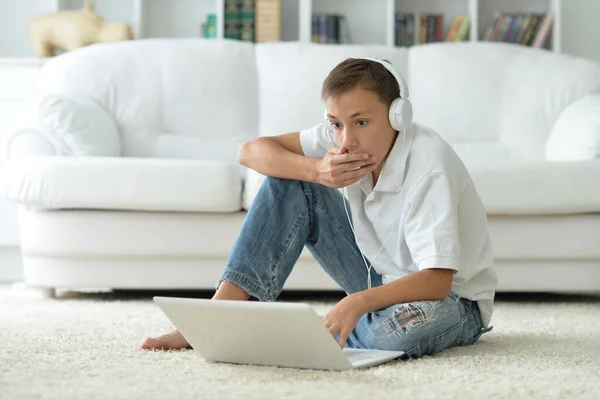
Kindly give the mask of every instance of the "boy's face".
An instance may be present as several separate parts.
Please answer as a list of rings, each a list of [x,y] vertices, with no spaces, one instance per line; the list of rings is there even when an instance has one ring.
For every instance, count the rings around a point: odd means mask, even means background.
[[[330,125],[340,145],[346,147],[349,153],[366,153],[376,158],[377,171],[381,171],[386,158],[394,143],[397,133],[390,125],[388,116],[389,108],[379,98],[376,93],[369,90],[357,88],[336,96],[327,98],[325,102]]]

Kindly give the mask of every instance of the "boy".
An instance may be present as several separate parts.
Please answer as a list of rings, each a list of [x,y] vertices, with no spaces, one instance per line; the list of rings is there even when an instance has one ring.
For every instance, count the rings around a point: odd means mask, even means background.
[[[322,267],[348,294],[323,317],[324,324],[342,347],[405,351],[407,358],[433,354],[449,347],[473,344],[490,326],[496,279],[485,210],[466,169],[454,151],[431,129],[412,123],[412,110],[405,81],[385,60],[346,59],[332,70],[323,84],[322,97],[326,105],[327,121],[308,130],[271,137],[262,137],[245,144],[239,152],[239,162],[267,176],[245,220],[213,299],[247,300],[252,296],[264,301],[275,301],[305,245]],[[190,346],[177,330],[156,339],[148,338],[141,348],[181,348]],[[352,216],[353,225],[344,198],[337,188],[346,188]]]

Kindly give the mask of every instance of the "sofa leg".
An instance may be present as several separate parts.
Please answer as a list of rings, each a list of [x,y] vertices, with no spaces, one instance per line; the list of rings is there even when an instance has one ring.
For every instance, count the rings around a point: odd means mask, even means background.
[[[52,287],[31,286],[24,283],[16,283],[12,285],[14,290],[22,291],[26,291],[38,297],[45,299],[56,299],[56,288]]]

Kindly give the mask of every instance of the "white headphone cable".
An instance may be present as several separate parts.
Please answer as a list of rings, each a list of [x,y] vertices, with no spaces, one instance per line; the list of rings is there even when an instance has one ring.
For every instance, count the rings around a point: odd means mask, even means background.
[[[384,241],[382,246],[377,252],[371,262],[368,265],[365,256],[360,248],[357,240],[355,231],[352,223],[350,217],[346,204],[345,197],[348,197],[346,187],[342,187],[342,191],[344,195],[342,199],[344,204],[344,208],[352,231],[355,239],[356,244],[362,257],[368,272],[367,286],[369,290],[372,286],[371,275],[371,270],[374,263],[376,259],[385,246],[395,229],[396,220],[399,209],[402,202],[398,200],[398,204],[395,211],[391,230],[390,232]],[[403,135],[402,148],[404,148],[405,141],[406,129],[403,129]]]

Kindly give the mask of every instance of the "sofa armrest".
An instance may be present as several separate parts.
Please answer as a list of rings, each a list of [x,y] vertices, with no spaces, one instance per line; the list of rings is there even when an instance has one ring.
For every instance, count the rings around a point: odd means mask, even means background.
[[[563,110],[559,116],[548,137],[546,143],[545,154],[546,160],[557,161],[567,161],[584,160],[600,158],[600,94],[590,94],[582,98],[571,104]]]
[[[3,157],[7,160],[25,158],[38,155],[77,156],[104,156],[113,157],[121,155],[121,144],[119,132],[116,124],[108,112],[91,100],[55,94],[51,94],[38,98],[34,98],[25,102],[16,118],[13,132],[3,144]]]

